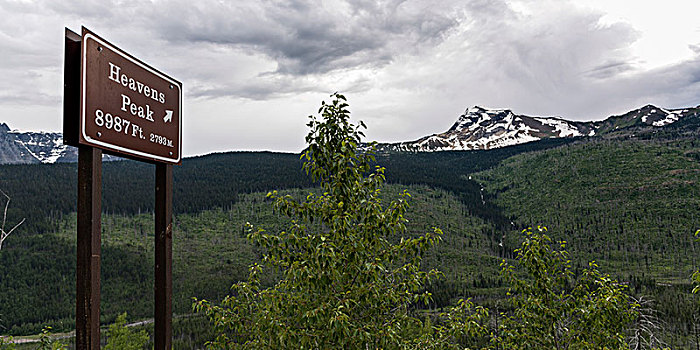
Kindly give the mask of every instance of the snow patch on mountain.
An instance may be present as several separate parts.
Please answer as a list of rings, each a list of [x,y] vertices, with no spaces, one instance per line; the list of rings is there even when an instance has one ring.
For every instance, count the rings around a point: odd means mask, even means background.
[[[637,118],[644,124],[656,127],[663,127],[674,123],[679,120],[690,111],[689,109],[671,110],[654,106],[655,105],[646,105],[646,106],[623,115],[623,117],[627,115],[633,118]]]
[[[71,147],[63,143],[62,133],[46,132],[24,132],[17,130],[13,130],[6,124],[0,122],[0,164],[35,164],[39,163],[48,164],[70,162],[77,162],[78,158],[78,152],[76,147]],[[112,155],[103,154],[103,161],[111,161],[121,159]]]
[[[548,125],[554,127],[554,132],[558,134],[558,137],[575,137],[583,135],[579,129],[568,122],[559,119],[551,118],[547,118],[533,117],[533,119],[538,121],[545,125]]]
[[[75,151],[68,148],[68,146],[63,144],[62,133],[34,132],[22,132],[14,130],[7,133],[10,136],[14,136],[14,142],[27,151],[33,157],[41,163],[48,164],[58,163],[61,158],[66,156]]]
[[[666,114],[666,117],[662,119],[652,122],[652,126],[660,127],[668,125],[673,123],[679,120],[680,118],[679,114],[677,114],[671,111],[665,110],[667,109],[660,108],[661,111]],[[656,110],[653,110],[652,113],[656,112]],[[647,118],[647,115],[643,116]],[[645,122],[644,119],[643,122]]]

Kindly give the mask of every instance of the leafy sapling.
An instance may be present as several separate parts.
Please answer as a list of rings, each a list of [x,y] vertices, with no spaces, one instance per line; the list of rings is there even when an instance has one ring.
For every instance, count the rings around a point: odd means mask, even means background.
[[[374,143],[370,145],[370,151],[361,151],[364,124],[352,125],[345,96],[335,93],[331,103],[322,103],[318,117],[310,116],[310,131],[306,137],[308,148],[301,157],[305,162],[302,169],[321,187],[320,193],[311,193],[301,202],[273,191],[267,196],[273,200],[275,211],[289,218],[289,227],[282,232],[272,233],[260,230],[251,233],[248,238],[263,250],[262,262],[251,267],[249,280],[235,284],[230,295],[217,306],[205,301],[195,301],[195,310],[205,313],[215,325],[219,335],[209,346],[216,348],[334,349],[401,348],[412,346],[425,340],[423,318],[412,310],[418,301],[427,302],[431,297],[424,287],[440,275],[436,270],[426,271],[420,268],[422,255],[441,239],[442,232],[437,229],[414,238],[407,238],[406,229],[409,193],[405,191],[394,201],[383,203],[380,196],[385,177],[383,167],[372,167]],[[266,288],[261,285],[259,276],[264,267],[275,269],[281,277],[273,286]]]

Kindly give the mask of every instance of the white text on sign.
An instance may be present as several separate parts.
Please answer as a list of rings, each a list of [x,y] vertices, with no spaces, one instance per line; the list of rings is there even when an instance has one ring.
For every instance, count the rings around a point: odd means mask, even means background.
[[[142,94],[154,100],[164,104],[165,102],[165,94],[157,91],[157,90],[134,79],[129,77],[125,74],[120,74],[122,68],[109,61],[110,68],[109,79],[140,94]]]
[[[108,130],[112,130],[116,132],[123,132],[129,136],[129,129],[131,126],[131,137],[137,137],[141,139],[145,139],[145,136],[143,136],[143,130],[140,126],[118,116],[114,116],[109,113],[105,113],[100,109],[95,110],[95,124],[99,127],[103,127]]]
[[[153,143],[168,147],[174,147],[173,140],[157,134],[150,133],[148,140],[144,133],[143,128],[127,119],[120,116],[105,112],[101,109],[96,109],[94,113],[95,117],[94,121],[96,126],[111,131],[125,134],[137,139],[146,140]],[[109,62],[108,78],[113,81],[131,90],[150,98],[159,103],[165,103],[165,94],[126,75],[121,73],[121,67]],[[148,121],[155,122],[153,115],[154,113],[149,104],[145,104],[145,107],[132,102],[131,97],[125,94],[121,94],[121,103],[120,110]],[[172,111],[166,109],[164,119],[165,123],[172,121]],[[97,137],[101,137],[99,132]]]
[[[146,108],[143,107],[131,102],[131,99],[127,95],[121,94],[122,100],[122,105],[121,110],[125,112],[129,112],[133,115],[145,119],[149,121],[154,122],[153,116],[153,112],[148,104],[146,104]]]

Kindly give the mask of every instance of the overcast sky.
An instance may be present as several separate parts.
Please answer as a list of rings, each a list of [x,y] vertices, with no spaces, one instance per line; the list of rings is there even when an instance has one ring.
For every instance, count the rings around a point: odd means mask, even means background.
[[[472,0],[387,0],[288,1],[160,0],[80,0],[62,1],[0,0],[0,120],[19,130],[62,131],[63,36],[65,26],[79,33],[82,25],[184,84],[183,151],[185,156],[232,150],[268,150],[298,152],[303,148],[307,119],[334,90],[347,95],[354,120],[366,122],[368,139],[382,142],[411,140],[448,129],[465,109],[474,105],[510,109],[521,114],[562,117],[572,120],[598,120],[648,104],[671,108],[700,105],[700,1],[594,0]]]

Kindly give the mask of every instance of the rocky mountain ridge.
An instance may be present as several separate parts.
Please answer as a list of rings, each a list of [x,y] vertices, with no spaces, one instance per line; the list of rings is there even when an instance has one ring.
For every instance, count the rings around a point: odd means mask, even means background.
[[[5,123],[0,123],[0,165],[5,164],[42,164],[65,163],[73,163],[78,161],[78,149],[64,144],[62,133],[52,132],[24,132],[17,130],[11,130],[9,126]],[[108,161],[116,160],[121,158],[110,155],[103,155],[103,160]]]
[[[41,132],[23,132],[16,130],[11,130],[9,126],[4,123],[0,123],[0,164],[35,164],[44,163],[77,162],[77,149],[63,144],[61,133]]]
[[[697,117],[700,111],[700,107],[677,109],[667,109],[651,105],[647,105],[624,114],[610,117],[604,120],[587,122],[571,121],[557,117],[542,117],[517,114],[508,109],[490,109],[478,106],[468,108],[446,132],[426,136],[414,141],[394,143],[380,143],[377,148],[381,152],[424,152],[458,150],[486,150],[530,142],[548,138],[557,138],[601,135],[634,126],[643,127],[663,127],[687,117]]]

